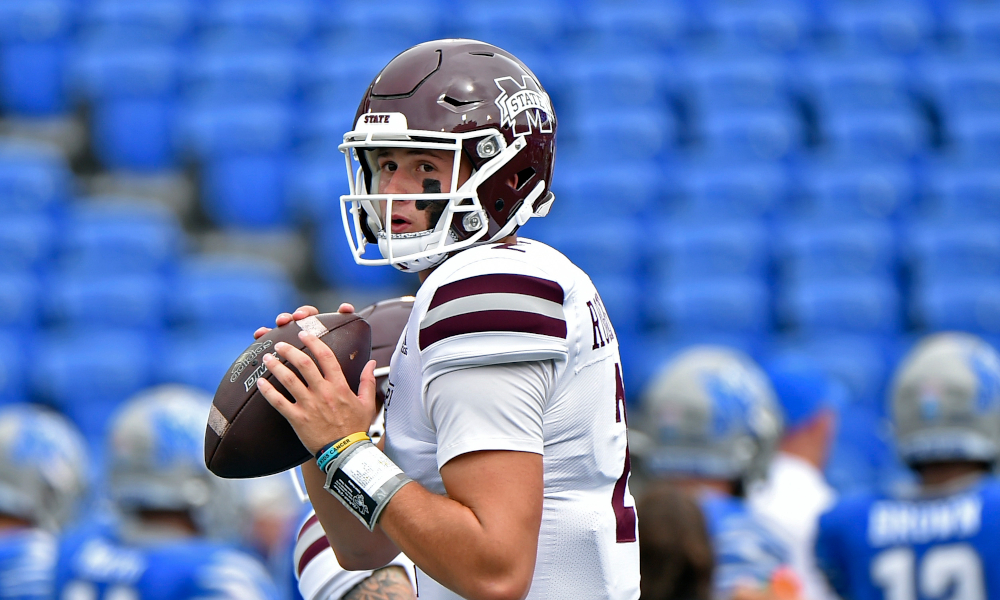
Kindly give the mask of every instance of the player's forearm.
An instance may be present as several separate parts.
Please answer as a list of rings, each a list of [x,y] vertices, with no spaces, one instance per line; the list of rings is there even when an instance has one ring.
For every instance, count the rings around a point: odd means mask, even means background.
[[[341,566],[349,570],[369,570],[383,567],[395,558],[400,551],[387,536],[378,528],[371,532],[331,494],[324,489],[325,476],[311,459],[301,466],[307,491],[318,519],[324,530]]]
[[[450,498],[431,493],[417,483],[410,483],[402,488],[388,504],[380,519],[380,527],[411,560],[438,582],[470,600],[510,600],[523,598],[529,590],[534,569],[537,546],[537,527],[525,527],[523,523],[502,522],[482,522],[473,510]]]

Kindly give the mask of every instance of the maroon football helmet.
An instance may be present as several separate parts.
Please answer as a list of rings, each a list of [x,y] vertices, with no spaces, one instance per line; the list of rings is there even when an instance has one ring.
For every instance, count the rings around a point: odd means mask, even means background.
[[[554,199],[550,190],[555,151],[556,118],[549,97],[531,71],[520,60],[498,47],[474,40],[450,39],[422,43],[399,54],[380,72],[364,94],[356,116],[354,129],[346,134],[340,148],[345,154],[351,191],[341,198],[342,216],[355,259],[360,264],[393,265],[403,271],[420,271],[440,263],[449,253],[477,244],[493,242],[512,234],[531,217],[546,215]],[[378,194],[378,170],[374,156],[379,148],[414,148],[453,152],[455,157],[451,189],[417,194]],[[443,206],[436,223],[428,231],[392,234],[383,211],[392,213],[392,201],[436,202]],[[459,183],[459,165],[464,159],[473,167],[469,180]],[[365,258],[368,243],[378,245],[381,259]]]

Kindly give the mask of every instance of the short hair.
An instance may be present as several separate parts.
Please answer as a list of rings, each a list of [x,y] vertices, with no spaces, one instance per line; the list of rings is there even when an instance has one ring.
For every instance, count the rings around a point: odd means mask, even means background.
[[[650,485],[637,502],[640,550],[641,600],[710,600],[715,562],[711,541],[701,509],[695,500],[668,481],[659,481]]]

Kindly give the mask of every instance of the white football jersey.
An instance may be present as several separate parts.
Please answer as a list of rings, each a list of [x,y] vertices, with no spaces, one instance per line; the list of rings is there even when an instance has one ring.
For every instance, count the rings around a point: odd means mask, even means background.
[[[556,250],[537,241],[521,239],[515,244],[494,244],[461,251],[433,271],[420,288],[406,328],[392,358],[385,411],[387,455],[411,477],[436,494],[446,493],[438,469],[455,455],[482,450],[536,451],[544,455],[544,504],[534,576],[528,598],[631,599],[639,598],[639,562],[636,515],[628,483],[630,472],[622,375],[617,339],[599,295],[587,275]],[[458,430],[453,421],[435,422],[436,413],[428,408],[428,385],[440,375],[468,367],[551,360],[556,374],[542,405],[538,447],[499,435],[478,435],[474,427]],[[417,569],[417,587],[420,599],[459,598]],[[512,398],[500,409],[518,414],[520,398]],[[470,400],[477,389],[469,389]]]

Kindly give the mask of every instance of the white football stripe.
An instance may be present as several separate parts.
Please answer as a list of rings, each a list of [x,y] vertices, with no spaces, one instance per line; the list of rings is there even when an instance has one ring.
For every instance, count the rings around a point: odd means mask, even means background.
[[[461,297],[447,302],[427,312],[421,322],[420,327],[425,328],[447,318],[469,313],[494,310],[503,310],[535,313],[544,315],[555,319],[565,320],[563,308],[561,304],[545,299],[530,295],[514,293],[485,293]]]
[[[208,424],[211,428],[220,438],[224,436],[230,425],[228,421],[221,413],[214,404],[211,407],[208,419]]]
[[[322,323],[319,319],[314,316],[310,316],[300,320],[295,321],[301,329],[313,335],[318,338],[323,336],[329,331]]]

